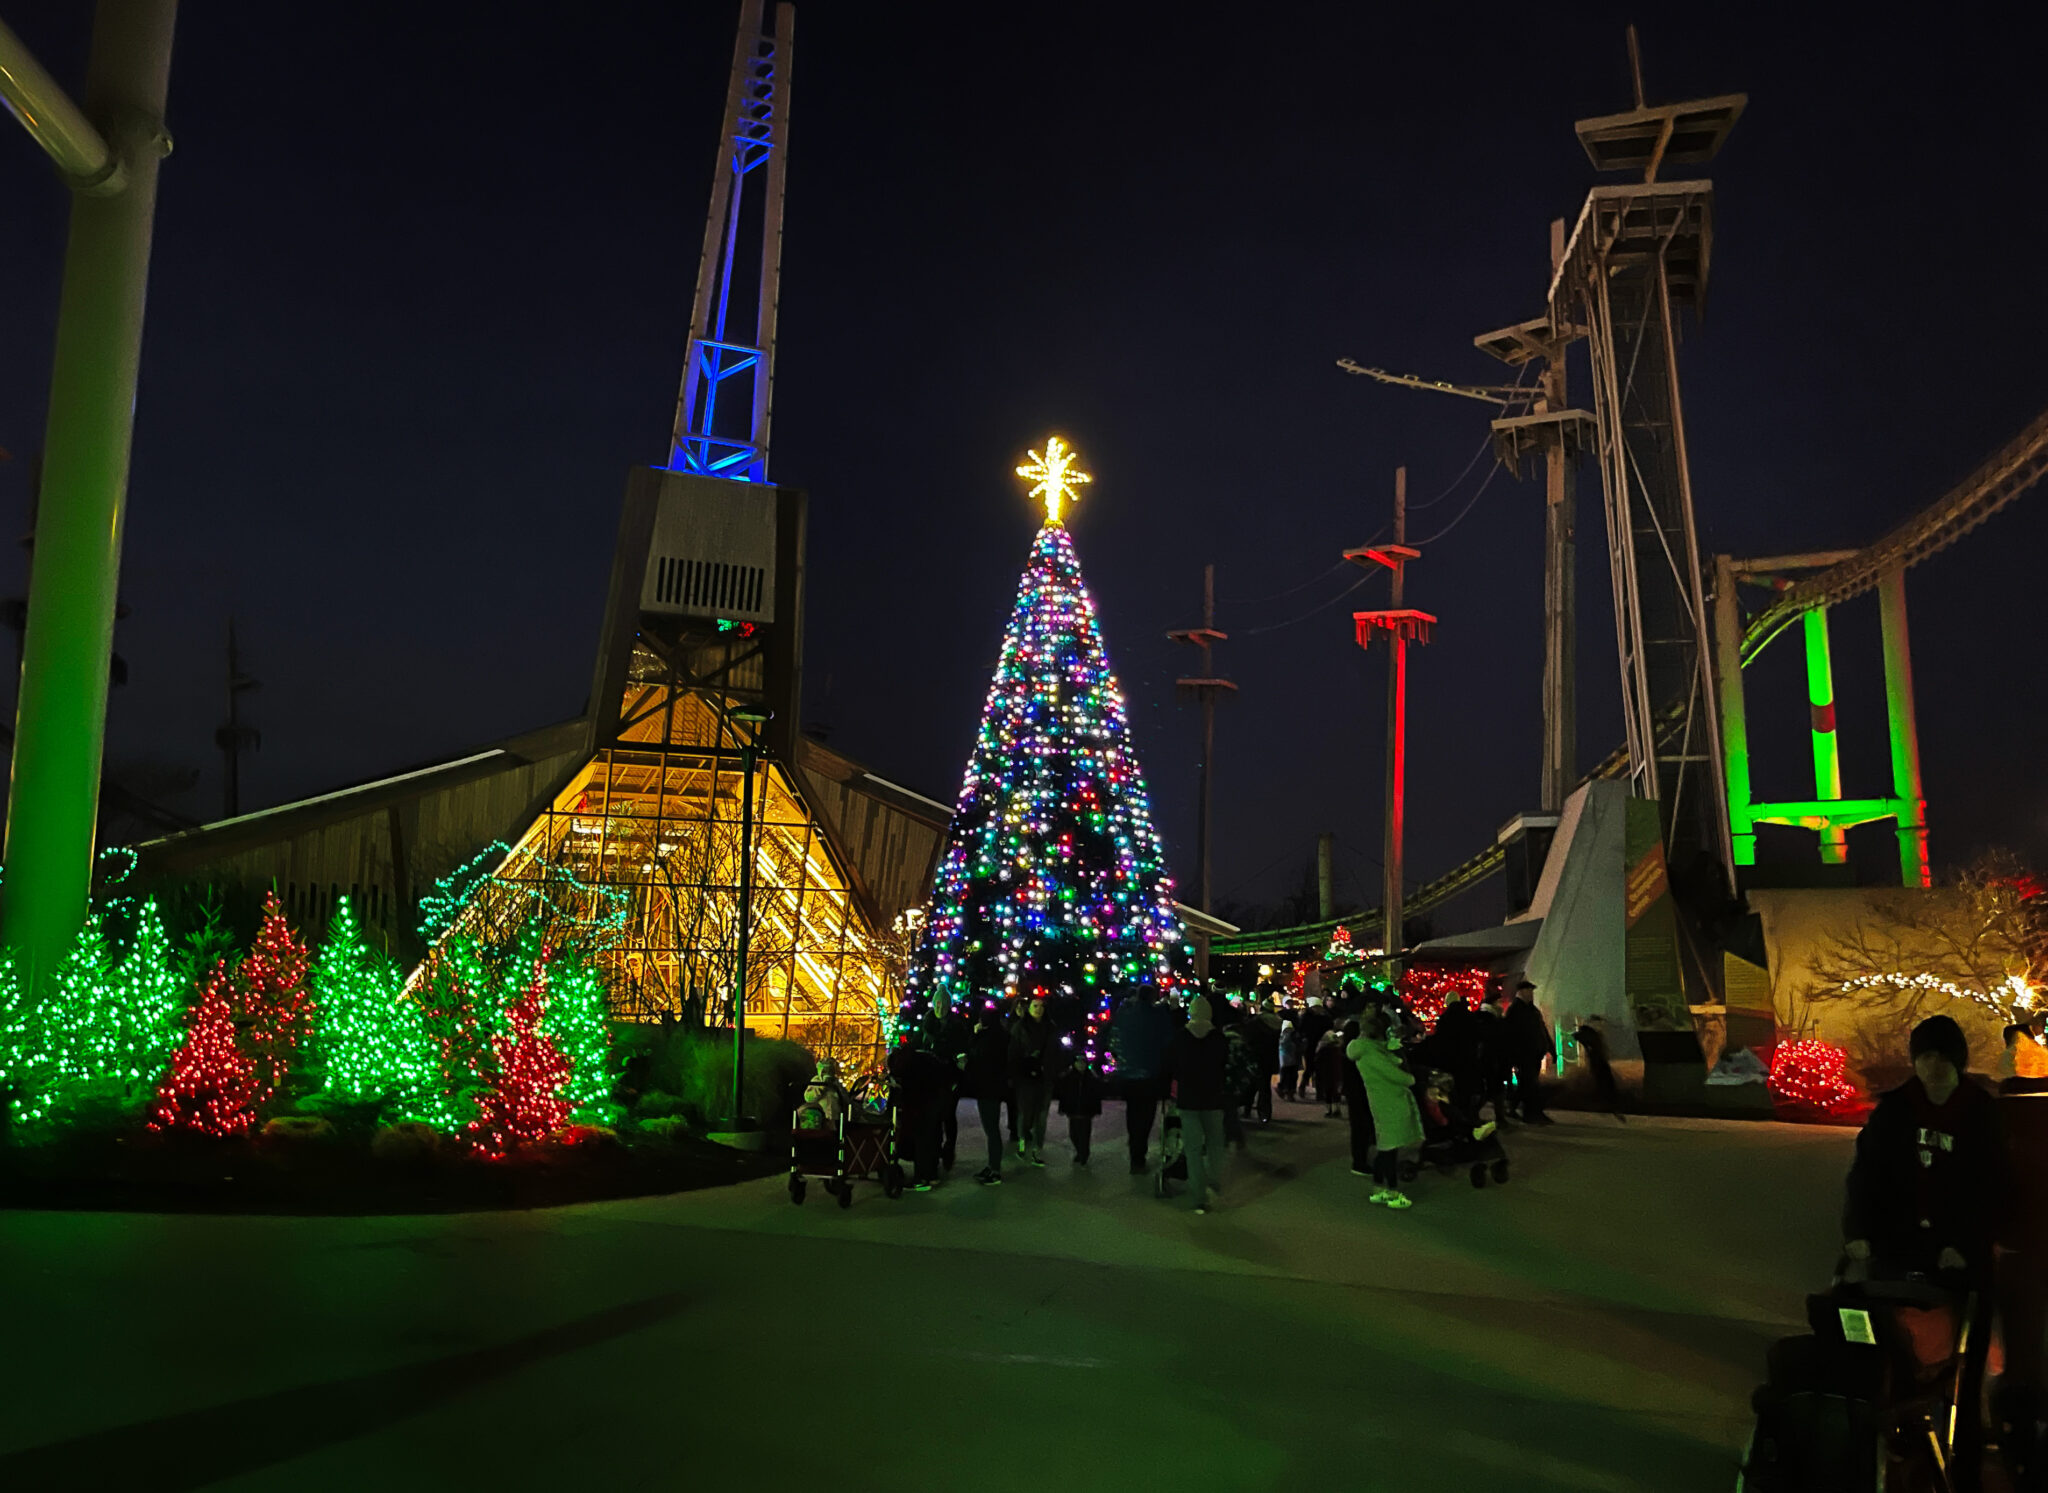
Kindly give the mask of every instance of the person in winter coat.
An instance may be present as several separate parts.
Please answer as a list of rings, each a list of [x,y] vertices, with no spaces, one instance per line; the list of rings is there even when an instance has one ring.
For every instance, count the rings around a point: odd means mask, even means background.
[[[1060,1113],[1068,1119],[1070,1140],[1074,1150],[1074,1163],[1085,1168],[1089,1162],[1094,1119],[1101,1113],[1108,1086],[1096,1063],[1082,1054],[1076,1057],[1059,1079],[1055,1087]]]
[[[1933,1016],[1916,1025],[1909,1040],[1915,1076],[1880,1098],[1861,1131],[1847,1181],[1843,1226],[1846,1255],[1883,1273],[1966,1273],[1981,1283],[1991,1280],[1993,1245],[2009,1188],[2004,1131],[1995,1098],[1968,1075],[1968,1043],[1959,1025],[1947,1016]]]
[[[1353,1175],[1377,1178],[1372,1156],[1377,1137],[1373,1114],[1362,1074],[1350,1054],[1350,1046],[1360,1039],[1362,1027],[1358,1020],[1350,1020],[1341,1029],[1330,1033],[1349,1122]]]
[[[1046,1002],[1034,997],[1010,1029],[1010,1075],[1017,1094],[1016,1142],[1019,1154],[1032,1166],[1044,1166],[1041,1154],[1054,1077],[1061,1054],[1057,1033],[1046,1018]]]
[[[948,1172],[955,1166],[959,1125],[958,1104],[964,1093],[964,1071],[966,1055],[972,1040],[973,1027],[967,1016],[958,1009],[948,1010],[939,1027],[934,1049],[951,1073],[950,1088],[943,1105],[941,1124],[941,1167]]]
[[[1458,1093],[1477,1097],[1482,1091],[1482,1043],[1485,1033],[1480,1023],[1483,1019],[1462,996],[1454,995],[1446,1004],[1421,1049],[1422,1060],[1430,1067],[1450,1074]]]
[[[1995,1244],[2002,1230],[2011,1179],[1999,1101],[1967,1072],[1969,1053],[1963,1030],[1952,1018],[1936,1015],[1916,1025],[1908,1042],[1915,1076],[1880,1098],[1861,1131],[1845,1189],[1844,1250],[1854,1269],[1880,1276],[1915,1273],[1964,1277],[1976,1303],[1956,1401],[1972,1409],[1957,1428],[1952,1485],[1958,1489],[1976,1489],[1982,1453],[1982,1419],[1975,1411],[1982,1403],[1987,1347],[1997,1306]]]
[[[1009,1037],[1002,1024],[1000,1010],[992,1004],[980,1009],[965,1058],[961,1088],[974,1099],[987,1144],[987,1163],[975,1179],[986,1186],[1002,1182],[1002,1105],[1009,1088]]]
[[[936,1031],[921,1031],[891,1052],[885,1065],[894,1090],[895,1101],[902,1106],[901,1120],[910,1131],[914,1161],[912,1184],[917,1191],[928,1191],[938,1184],[943,1111],[952,1101],[954,1073],[934,1049]]]
[[[1247,1015],[1244,1026],[1247,1041],[1256,1071],[1254,1083],[1252,1109],[1261,1124],[1271,1122],[1274,1079],[1280,1068],[1279,1047],[1282,1021],[1276,1010],[1254,1010]]]
[[[1612,1070],[1603,1018],[1596,1015],[1587,1017],[1574,1033],[1574,1038],[1592,1081],[1596,1097],[1622,1124],[1627,1122],[1621,1109],[1618,1085]]]
[[[1294,1101],[1297,1097],[1302,1061],[1298,1030],[1291,1011],[1281,1019],[1278,1048],[1279,1076],[1278,1095],[1283,1100]]]
[[[1179,1025],[1174,1012],[1156,992],[1148,989],[1122,999],[1111,1022],[1111,1040],[1125,1105],[1131,1173],[1143,1174],[1157,1110],[1164,1093],[1159,1073],[1166,1049]]]
[[[1185,1157],[1188,1165],[1190,1204],[1197,1213],[1206,1213],[1216,1201],[1224,1151],[1224,1113],[1235,1097],[1230,1091],[1227,1074],[1229,1042],[1213,1022],[1211,1002],[1200,996],[1192,1003],[1189,1020],[1169,1043],[1162,1062],[1161,1077],[1179,1106]]]
[[[1540,1079],[1543,1062],[1555,1053],[1552,1033],[1535,1002],[1535,984],[1523,979],[1502,1014],[1503,1043],[1512,1066],[1522,1119],[1527,1123],[1541,1125],[1552,1123],[1543,1107]]]
[[[1339,1118],[1342,1114],[1339,1101],[1345,1087],[1344,1068],[1347,1062],[1343,1050],[1346,1038],[1335,1027],[1324,1027],[1315,1048],[1313,1062],[1317,1092],[1325,1107],[1325,1118]]]
[[[1306,1100],[1311,1085],[1316,1079],[1315,1064],[1321,1038],[1334,1025],[1319,1000],[1308,1000],[1295,1018],[1298,1045],[1303,1065],[1301,1096]],[[1335,1092],[1317,1093],[1326,1106],[1334,1101]]]
[[[1223,1111],[1226,1143],[1240,1151],[1245,1150],[1246,1142],[1242,1119],[1250,1113],[1258,1080],[1257,1061],[1248,1027],[1248,1018],[1225,1001],[1216,1014],[1216,1021],[1227,1042],[1226,1078],[1229,1101]]]
[[[1413,1201],[1400,1189],[1399,1156],[1402,1147],[1420,1146],[1423,1138],[1420,1116],[1413,1090],[1415,1079],[1388,1044],[1389,1022],[1383,1013],[1370,1013],[1359,1037],[1348,1045],[1345,1053],[1362,1077],[1379,1147],[1373,1163],[1377,1186],[1369,1201],[1396,1209],[1409,1208]]]

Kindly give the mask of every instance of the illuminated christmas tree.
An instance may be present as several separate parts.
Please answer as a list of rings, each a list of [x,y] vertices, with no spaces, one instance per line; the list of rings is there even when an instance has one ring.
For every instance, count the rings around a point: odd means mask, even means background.
[[[490,1039],[489,1087],[479,1099],[476,1117],[467,1128],[470,1141],[480,1154],[501,1159],[520,1146],[544,1138],[567,1122],[572,1106],[564,1094],[572,1079],[571,1064],[544,1032],[549,1001],[549,976],[546,958],[536,958],[528,966],[524,990],[503,1010],[501,1029]]]
[[[347,1104],[377,1104],[396,1119],[419,1120],[453,1129],[439,1048],[429,1031],[426,1012],[403,988],[400,973],[390,960],[366,944],[351,902],[344,898],[338,905],[308,980],[315,1019],[311,1046],[329,1098]]]
[[[48,990],[35,997],[22,990],[10,964],[0,994],[0,1067],[5,1069],[16,1121],[74,1121],[95,1113],[103,1119],[134,1111],[151,1096],[182,1036],[179,1018],[187,992],[157,905],[152,899],[137,914],[134,935],[124,956],[115,959],[100,915],[91,914]]]
[[[299,1048],[311,1025],[314,1004],[307,983],[310,954],[287,922],[282,904],[274,889],[265,895],[263,919],[250,949],[235,969],[238,1014],[244,1022],[242,1036],[255,1066],[257,1108],[268,1106],[284,1087],[299,1058]]]
[[[547,967],[548,993],[541,1031],[570,1064],[571,1075],[562,1097],[571,1105],[573,1119],[580,1123],[606,1124],[617,1118],[617,1107],[612,1100],[614,1081],[610,1060],[609,1005],[597,967],[584,951],[572,947],[539,952]]]
[[[1056,436],[1019,471],[1047,510],[1023,575],[934,885],[929,916],[911,956],[905,1015],[1008,996],[1047,997],[1049,1011],[1083,1051],[1107,1050],[1097,1035],[1115,1000],[1142,989],[1172,989],[1184,944],[1162,851],[1129,735],[1126,711],[1063,517],[1064,505],[1090,476],[1075,469],[1071,450]]]
[[[200,987],[199,999],[191,1011],[187,1037],[174,1056],[149,1118],[150,1129],[186,1129],[217,1137],[245,1134],[255,1123],[260,1084],[256,1063],[239,1041],[233,999],[234,985],[224,961],[216,964]]]
[[[36,1008],[26,992],[10,953],[0,948],[0,1108],[4,1108],[4,1123],[0,1123],[0,1129],[35,1118],[35,1109],[46,1082],[46,1071],[36,1037]]]

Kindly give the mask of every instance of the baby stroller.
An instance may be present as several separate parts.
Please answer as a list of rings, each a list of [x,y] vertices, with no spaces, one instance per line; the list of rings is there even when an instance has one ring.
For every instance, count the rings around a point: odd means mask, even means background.
[[[885,1084],[871,1078],[858,1083],[851,1095],[839,1090],[836,1080],[816,1082],[807,1088],[792,1131],[790,1168],[787,1186],[792,1204],[804,1203],[809,1179],[823,1180],[826,1192],[836,1195],[841,1208],[851,1207],[853,1181],[879,1181],[887,1198],[899,1198],[904,1190],[905,1172],[899,1149],[908,1142],[898,1122],[901,1110]]]
[[[1183,1123],[1176,1103],[1170,1099],[1165,1102],[1162,1123],[1160,1160],[1154,1174],[1155,1195],[1163,1199],[1172,1197],[1174,1182],[1187,1182],[1188,1171],[1184,1148]]]
[[[1473,1188],[1483,1188],[1489,1180],[1502,1185],[1510,1180],[1510,1165],[1494,1124],[1481,1121],[1479,1104],[1466,1102],[1450,1075],[1441,1072],[1430,1072],[1418,1098],[1425,1136],[1416,1163],[1403,1163],[1404,1179],[1411,1179],[1424,1165],[1433,1166],[1441,1175],[1449,1175],[1461,1168],[1466,1169]]]
[[[1971,1351],[1977,1295],[1920,1277],[1852,1285],[1843,1282],[1844,1259],[1828,1292],[1808,1297],[1810,1334],[1781,1340],[1768,1352],[1766,1381],[1751,1397],[1756,1420],[1738,1477],[1737,1493],[1774,1493],[1781,1489],[1812,1493],[1877,1489],[1884,1493],[1947,1493],[1959,1484],[1958,1454],[1973,1458],[1981,1441],[1965,1418],[1980,1415],[1981,1374],[1971,1372],[1984,1347]]]

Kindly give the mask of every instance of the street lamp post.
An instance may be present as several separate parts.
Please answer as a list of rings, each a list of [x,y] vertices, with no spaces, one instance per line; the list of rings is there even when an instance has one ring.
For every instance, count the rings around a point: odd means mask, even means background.
[[[747,1127],[743,1100],[746,987],[750,936],[753,869],[753,804],[761,728],[772,718],[772,712],[756,706],[740,705],[727,710],[728,721],[746,730],[740,753],[742,771],[737,934],[732,1009],[734,1029],[733,1038],[731,1125],[735,1133]]]

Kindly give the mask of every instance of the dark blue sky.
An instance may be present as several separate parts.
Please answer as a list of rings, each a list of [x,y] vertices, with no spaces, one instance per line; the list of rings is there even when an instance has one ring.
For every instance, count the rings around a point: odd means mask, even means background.
[[[1073,439],[1098,479],[1071,526],[1124,680],[1163,832],[1184,872],[1191,852],[1196,716],[1175,702],[1169,628],[1194,621],[1202,564],[1218,564],[1223,667],[1243,686],[1219,727],[1217,890],[1243,899],[1285,890],[1323,828],[1339,832],[1350,900],[1375,900],[1382,666],[1352,647],[1344,577],[1314,578],[1382,522],[1398,462],[1418,503],[1447,488],[1484,437],[1485,406],[1344,378],[1335,357],[1481,382],[1498,376],[1470,338],[1539,311],[1549,219],[1573,216],[1593,180],[1570,123],[1628,106],[1622,22],[1641,23],[1653,98],[1746,90],[1752,103],[1718,162],[1714,284],[1681,363],[1705,548],[1750,554],[1863,543],[1942,492],[2048,401],[2042,263],[2038,25],[1945,12],[1889,29],[1872,9],[1690,7],[1672,17],[1605,6],[880,6],[809,0],[799,8],[773,474],[812,493],[808,716],[881,774],[951,799],[1034,522],[1009,469],[1050,428]],[[230,608],[241,619],[265,744],[246,772],[245,803],[299,796],[581,712],[624,472],[664,456],[731,41],[729,3],[274,6],[218,0],[185,6],[173,79],[135,457],[112,759],[143,782],[198,768],[181,808],[217,808],[220,640]],[[1412,599],[1443,619],[1414,670],[1413,865],[1424,878],[1463,858],[1537,795],[1541,493],[1499,475],[1415,571]],[[2048,860],[2038,647],[2048,494],[2036,494],[1912,575],[1910,593],[1936,861],[2001,842]],[[39,446],[65,195],[24,137],[1,145],[0,444],[26,458]],[[1597,486],[1588,472],[1581,521],[1582,767],[1621,737]],[[1840,608],[1836,636],[1848,792],[1887,785],[1874,603]],[[1760,792],[1807,791],[1798,657],[1781,645],[1750,680]],[[12,4],[7,18],[67,83],[82,76],[85,6]],[[0,469],[0,508],[26,528],[26,460]],[[1463,510],[1485,463],[1415,529]]]

